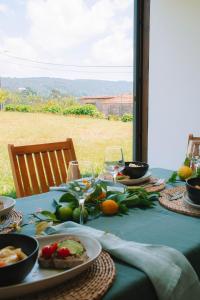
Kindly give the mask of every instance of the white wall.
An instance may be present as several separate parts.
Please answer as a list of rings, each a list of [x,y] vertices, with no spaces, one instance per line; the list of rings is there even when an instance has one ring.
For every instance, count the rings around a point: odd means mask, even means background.
[[[152,167],[162,167],[170,169],[175,169],[181,164],[184,159],[186,150],[188,134],[193,133],[200,137],[200,0],[151,0],[150,48],[149,106],[149,162]]]

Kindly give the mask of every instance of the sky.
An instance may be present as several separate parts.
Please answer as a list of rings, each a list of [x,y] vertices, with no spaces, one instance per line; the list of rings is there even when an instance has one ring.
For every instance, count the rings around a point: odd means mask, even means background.
[[[133,0],[0,0],[0,76],[5,77],[54,77],[72,79],[125,80],[132,81],[133,75]]]

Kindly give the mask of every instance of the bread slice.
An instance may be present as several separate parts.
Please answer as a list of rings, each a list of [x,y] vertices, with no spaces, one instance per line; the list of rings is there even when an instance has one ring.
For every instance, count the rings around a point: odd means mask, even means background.
[[[40,267],[45,268],[65,269],[69,269],[77,266],[87,261],[88,259],[87,253],[85,248],[81,242],[76,237],[72,236],[66,236],[68,237],[57,242],[58,246],[57,252],[56,250],[51,257],[52,258],[46,258],[42,256],[42,251],[40,251],[38,260]],[[63,247],[63,246],[69,249],[70,253],[70,255],[62,258],[58,256],[58,250]]]

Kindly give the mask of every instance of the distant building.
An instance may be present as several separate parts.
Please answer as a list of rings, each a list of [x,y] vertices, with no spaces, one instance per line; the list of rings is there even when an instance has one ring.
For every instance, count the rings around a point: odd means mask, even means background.
[[[123,95],[111,96],[89,96],[81,97],[79,101],[80,101],[81,104],[92,104],[96,106],[98,110],[107,115],[111,114],[116,115],[122,115],[125,113],[132,113],[133,109],[133,94],[121,94]]]

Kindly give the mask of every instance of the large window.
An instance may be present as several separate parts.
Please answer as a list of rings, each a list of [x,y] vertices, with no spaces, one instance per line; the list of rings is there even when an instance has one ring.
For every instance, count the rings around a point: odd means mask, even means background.
[[[135,106],[136,93],[140,90],[140,83],[135,80],[139,73],[142,57],[137,55],[142,49],[136,47],[140,40],[141,32],[136,29],[139,25],[137,18],[141,11],[141,1],[127,0],[75,0],[71,1],[59,0],[36,1],[32,0],[23,1],[19,0],[1,1],[0,7],[1,43],[0,54],[1,84],[0,95],[1,108],[0,115],[0,175],[2,179],[0,183],[0,192],[10,192],[13,188],[13,184],[7,152],[7,144],[11,143],[18,145],[62,140],[69,136],[73,138],[78,159],[92,159],[96,164],[97,172],[101,169],[104,156],[104,148],[109,145],[122,145],[126,160],[131,160],[138,150],[133,148],[133,141],[136,137],[133,133],[133,120],[136,121],[136,116],[132,114]],[[142,129],[137,121],[137,133]],[[141,108],[137,107],[135,113],[139,113]],[[138,58],[138,66],[134,63]]]

